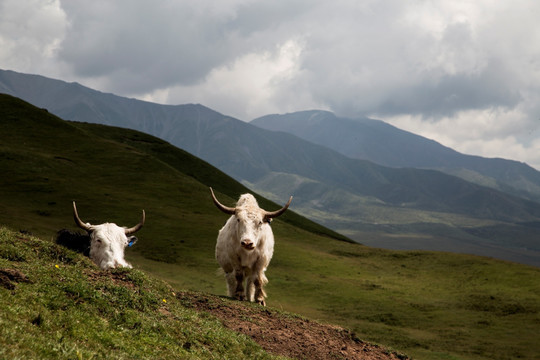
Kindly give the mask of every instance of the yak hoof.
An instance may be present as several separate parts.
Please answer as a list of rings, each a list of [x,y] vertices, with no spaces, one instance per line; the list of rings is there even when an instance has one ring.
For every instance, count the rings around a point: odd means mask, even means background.
[[[261,305],[262,306],[266,306],[266,303],[264,299],[259,299],[261,300],[257,300],[257,303]]]

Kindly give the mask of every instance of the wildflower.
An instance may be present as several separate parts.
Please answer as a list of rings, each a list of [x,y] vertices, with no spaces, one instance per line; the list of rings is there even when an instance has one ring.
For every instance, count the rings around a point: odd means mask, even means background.
[[[57,264],[56,263],[55,268],[59,269],[59,265]]]

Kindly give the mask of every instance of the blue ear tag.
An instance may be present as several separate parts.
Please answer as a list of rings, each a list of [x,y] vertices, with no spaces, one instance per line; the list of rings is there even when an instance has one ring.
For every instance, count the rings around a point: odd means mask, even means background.
[[[272,218],[267,218],[266,221],[268,224],[271,224],[272,220]]]
[[[128,242],[128,247],[130,247],[134,245],[137,241],[137,239],[134,235],[132,238],[131,236],[129,243]]]

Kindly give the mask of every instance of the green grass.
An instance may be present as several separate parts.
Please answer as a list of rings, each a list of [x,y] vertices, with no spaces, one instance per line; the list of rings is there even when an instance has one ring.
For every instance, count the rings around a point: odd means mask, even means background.
[[[60,228],[74,228],[70,202],[76,199],[80,217],[92,223],[109,222],[130,226],[139,221],[141,209],[146,209],[147,220],[135,247],[126,249],[126,257],[138,270],[118,271],[118,277],[131,276],[138,278],[155,277],[165,281],[163,296],[172,288],[225,294],[225,280],[216,274],[217,264],[214,258],[215,239],[227,216],[215,209],[207,187],[212,185],[222,203],[232,205],[245,188],[213,167],[158,139],[134,131],[95,125],[66,122],[13,98],[0,96],[0,174],[0,223],[12,229],[32,233],[50,243]],[[294,199],[289,212],[272,223],[277,245],[267,275],[270,281],[267,287],[269,306],[350,328],[361,339],[381,344],[417,359],[539,359],[540,307],[540,268],[473,256],[436,252],[382,250],[359,245],[294,213]],[[124,355],[134,341],[121,336],[120,319],[139,313],[125,308],[124,315],[94,312],[99,320],[86,332],[89,339],[61,342],[55,335],[64,333],[76,340],[77,301],[87,305],[120,297],[120,304],[129,301],[161,319],[159,295],[151,300],[146,294],[110,288],[111,284],[91,287],[106,280],[94,269],[85,271],[70,263],[60,263],[60,270],[43,262],[29,250],[21,251],[8,242],[2,245],[0,268],[16,262],[23,272],[37,271],[50,280],[39,291],[52,292],[42,299],[36,295],[36,284],[20,283],[16,289],[34,291],[19,298],[0,288],[2,301],[9,307],[10,321],[25,319],[18,329],[5,330],[9,339],[22,332],[38,336],[39,329],[32,321],[47,327],[46,334],[71,357],[102,340]],[[166,339],[179,339],[165,330],[155,330],[150,319],[139,320],[150,349],[156,332],[167,333]],[[30,335],[20,347],[10,348],[4,357],[25,358],[25,348],[44,351],[32,348]],[[180,309],[175,319],[169,319],[171,328],[180,321],[211,321]],[[201,358],[211,354],[219,358],[221,349],[192,346]],[[76,272],[93,280],[89,288],[82,286]],[[62,304],[71,304],[64,319],[58,320]],[[261,205],[270,210],[281,207],[261,198]],[[68,271],[63,282],[58,282],[58,271]],[[106,338],[101,338],[102,329],[113,328]],[[184,340],[192,344],[205,343],[200,340]],[[87,261],[72,260],[89,268]],[[138,321],[127,319],[132,327]]]
[[[416,358],[429,359],[443,359],[449,356],[461,359],[478,359],[537,358],[540,353],[540,347],[537,343],[537,335],[540,324],[540,269],[473,256],[446,253],[413,251],[387,251],[341,243],[311,240],[293,244],[280,243],[276,251],[280,256],[269,271],[269,278],[275,280],[269,284],[269,293],[281,299],[280,303],[286,310],[299,312],[314,318],[337,322],[355,331],[360,338],[390,346]],[[292,264],[302,264],[302,271],[297,267],[291,277]]]
[[[255,343],[246,337],[226,329],[214,318],[185,307],[176,299],[173,289],[166,282],[159,281],[138,270],[120,269],[104,272],[97,269],[87,258],[45,241],[0,227],[0,272],[7,269],[18,272],[20,278],[9,283],[2,281],[0,289],[0,359],[165,359],[207,359],[240,358],[269,359],[277,358],[266,353]]]

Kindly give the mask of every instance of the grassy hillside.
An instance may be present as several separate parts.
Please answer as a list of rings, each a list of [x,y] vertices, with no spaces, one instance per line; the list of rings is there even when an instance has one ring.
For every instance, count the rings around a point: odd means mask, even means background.
[[[360,340],[347,330],[314,322],[276,309],[266,309],[257,305],[191,291],[177,291],[167,284],[140,271],[125,268],[101,271],[85,257],[49,242],[0,227],[0,344],[0,358],[6,359],[274,359],[307,357],[316,359],[357,358],[360,353],[363,359],[402,360],[406,357]],[[322,338],[326,340],[313,345],[312,338]]]
[[[122,269],[105,272],[101,271],[86,258],[56,245],[25,235],[17,234],[0,226],[0,335],[0,359],[144,359],[177,359],[246,358],[270,359],[275,358],[250,339],[223,327],[216,319],[182,306],[176,299],[173,289],[164,282],[155,280],[138,270]]]
[[[207,186],[214,186],[222,203],[231,204],[246,189],[207,164],[153,137],[132,131],[88,124],[66,122],[14,98],[0,95],[0,172],[0,223],[13,229],[32,233],[46,240],[52,240],[56,231],[65,227],[74,228],[70,203],[76,199],[82,220],[97,223],[108,221],[130,226],[138,222],[141,209],[145,209],[148,221],[138,235],[139,242],[127,251],[127,258],[136,268],[166,281],[173,289],[194,290],[215,294],[225,294],[224,280],[215,274],[217,265],[214,259],[215,237],[226,218],[211,202]],[[342,237],[290,212],[272,223],[276,238],[275,254],[267,274],[270,281],[267,288],[269,306],[349,328],[361,339],[381,344],[419,359],[501,359],[514,358],[537,359],[540,352],[537,335],[540,330],[540,269],[517,264],[472,256],[432,252],[379,250],[348,242]],[[261,200],[263,206],[270,209],[281,206]],[[90,290],[80,290],[88,298],[99,295]],[[144,276],[135,269],[133,277]]]

